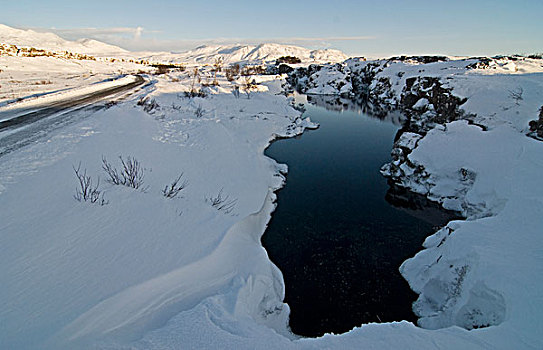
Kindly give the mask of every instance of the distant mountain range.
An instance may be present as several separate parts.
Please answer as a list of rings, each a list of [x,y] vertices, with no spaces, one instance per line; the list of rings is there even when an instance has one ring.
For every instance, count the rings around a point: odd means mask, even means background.
[[[302,47],[269,43],[254,46],[250,45],[203,46],[199,47],[185,53],[179,54],[179,58],[186,62],[205,63],[213,63],[217,57],[221,57],[225,63],[248,62],[256,62],[261,63],[274,61],[278,58],[285,56],[293,56],[298,58],[303,62],[336,62],[343,61],[349,57],[339,50],[328,49],[324,50],[310,50]]]
[[[0,24],[0,43],[16,45],[20,47],[31,47],[57,52],[66,51],[103,57],[102,56],[141,59],[145,59],[153,62],[168,63],[213,64],[219,56],[225,64],[240,63],[252,63],[257,64],[271,62],[283,56],[296,56],[304,63],[315,63],[338,62],[345,61],[349,57],[340,51],[332,49],[318,50],[312,50],[296,46],[268,43],[255,46],[238,44],[229,45],[202,46],[184,53],[158,52],[130,52],[119,47],[91,39],[82,39],[75,41],[66,40],[53,33],[44,33],[31,30],[21,30]]]
[[[64,39],[53,33],[44,33],[31,30],[24,30],[13,28],[0,23],[0,43],[17,45],[19,47],[32,47],[56,52],[65,51],[69,51],[75,53],[94,55],[101,56],[119,54],[126,54],[128,51],[116,46],[111,45],[91,39],[83,39],[76,41],[69,41]]]

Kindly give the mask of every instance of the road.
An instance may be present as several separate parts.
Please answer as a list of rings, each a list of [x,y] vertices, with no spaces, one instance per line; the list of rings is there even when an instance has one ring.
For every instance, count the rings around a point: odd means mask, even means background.
[[[0,122],[0,157],[31,143],[44,136],[51,131],[83,119],[100,109],[107,108],[104,104],[99,105],[95,103],[110,97],[116,97],[141,85],[145,82],[144,78],[138,75],[136,80],[125,85],[112,87],[66,100],[55,102],[38,110],[33,110],[11,119]]]
[[[7,128],[18,126],[35,122],[35,121],[58,113],[70,108],[78,106],[85,105],[95,102],[109,96],[133,89],[146,81],[142,77],[138,75],[135,81],[121,86],[116,86],[74,98],[53,103],[50,105],[37,111],[33,111],[19,116],[15,118],[0,122],[0,131]]]

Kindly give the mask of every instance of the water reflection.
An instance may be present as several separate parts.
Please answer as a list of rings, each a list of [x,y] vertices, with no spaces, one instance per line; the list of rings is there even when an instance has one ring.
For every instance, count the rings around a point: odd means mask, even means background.
[[[342,112],[348,111],[386,121],[399,126],[404,122],[405,118],[399,112],[393,111],[385,113],[374,113],[375,111],[370,104],[363,101],[356,101],[336,95],[314,95],[308,94],[306,101],[312,105],[324,108],[331,111]]]

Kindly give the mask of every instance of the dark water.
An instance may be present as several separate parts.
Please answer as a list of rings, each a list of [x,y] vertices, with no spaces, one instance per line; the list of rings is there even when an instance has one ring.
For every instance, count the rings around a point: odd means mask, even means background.
[[[410,306],[417,296],[398,272],[401,263],[418,252],[425,237],[433,232],[432,227],[446,223],[450,216],[423,200],[396,189],[391,189],[379,172],[380,167],[389,160],[394,137],[400,126],[351,111],[338,112],[306,104],[307,110],[304,115],[321,124],[319,130],[306,132],[300,138],[280,140],[270,146],[265,154],[289,166],[286,185],[278,194],[278,205],[262,241],[272,260],[283,272],[286,288],[285,302],[291,307],[290,326],[295,335],[318,336],[327,332],[342,333],[364,323],[407,320],[416,322]]]

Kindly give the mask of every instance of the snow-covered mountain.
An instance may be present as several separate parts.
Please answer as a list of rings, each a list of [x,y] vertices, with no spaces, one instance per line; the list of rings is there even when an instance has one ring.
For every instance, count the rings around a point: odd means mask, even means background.
[[[91,39],[82,39],[75,41],[66,40],[53,33],[37,32],[33,30],[21,30],[0,24],[0,43],[16,45],[20,47],[32,47],[56,52],[65,51],[96,56],[112,56],[131,59],[143,59],[153,62],[167,63],[213,64],[218,57],[222,58],[223,62],[227,64],[238,63],[252,63],[257,64],[275,61],[278,58],[285,56],[294,56],[300,58],[303,63],[318,63],[341,62],[349,57],[342,52],[334,49],[314,50],[296,46],[270,43],[262,44],[256,46],[240,44],[228,45],[201,46],[189,51],[180,53],[164,52],[129,52],[119,47]]]
[[[94,55],[98,56],[120,54],[125,54],[127,51],[119,47],[108,44],[91,39],[83,39],[76,41],[69,41],[64,39],[53,33],[44,33],[31,30],[24,30],[13,28],[0,23],[0,43],[16,45],[19,47],[32,47],[56,52],[63,51],[68,51],[76,53]]]
[[[257,64],[261,63],[272,62],[281,57],[286,56],[294,56],[299,58],[304,63],[317,63],[342,62],[349,57],[342,52],[334,49],[314,50],[296,46],[271,43],[266,43],[255,46],[238,44],[228,45],[201,46],[187,52],[175,54],[158,54],[152,53],[145,57],[141,57],[153,61],[183,62],[202,64],[213,64],[218,57],[221,57],[224,63],[228,64],[237,63],[253,63]]]

